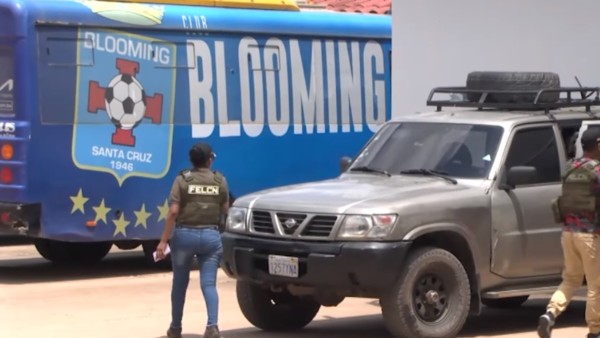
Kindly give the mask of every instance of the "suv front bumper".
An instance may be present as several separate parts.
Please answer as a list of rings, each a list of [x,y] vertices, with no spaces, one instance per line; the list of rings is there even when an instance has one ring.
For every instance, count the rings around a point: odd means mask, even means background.
[[[223,251],[222,267],[227,275],[235,279],[272,285],[293,284],[311,287],[326,288],[345,288],[377,291],[386,289],[393,285],[399,274],[410,246],[411,242],[315,242],[293,241],[282,239],[268,239],[230,233],[222,233]],[[268,255],[278,255],[298,258],[298,277],[285,277],[269,274]]]

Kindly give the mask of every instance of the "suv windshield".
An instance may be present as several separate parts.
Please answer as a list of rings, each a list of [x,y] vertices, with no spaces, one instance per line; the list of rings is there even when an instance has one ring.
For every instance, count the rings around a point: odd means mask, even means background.
[[[446,123],[427,123],[405,122],[388,124],[382,128],[357,158],[350,169],[352,171],[363,171],[367,168],[373,171],[389,174],[420,174],[425,170],[460,178],[485,178],[488,174],[496,155],[497,149],[504,129],[498,126]]]

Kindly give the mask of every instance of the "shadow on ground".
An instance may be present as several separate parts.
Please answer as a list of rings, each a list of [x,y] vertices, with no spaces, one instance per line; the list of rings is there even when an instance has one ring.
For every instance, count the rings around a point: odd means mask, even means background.
[[[223,327],[221,333],[224,338],[366,338],[392,338],[385,328],[381,315],[364,316],[316,320],[303,330],[291,333],[277,333],[263,332],[254,328],[250,328],[234,330],[227,330]],[[480,316],[470,318],[458,338],[491,337],[499,335],[507,335],[521,333],[531,333],[533,338],[538,316],[544,311],[546,300],[531,300],[519,309],[503,310],[492,310],[486,308]],[[569,310],[559,318],[556,328],[569,327],[585,327],[584,312],[586,303],[582,301],[573,301],[570,306]],[[183,338],[202,338],[202,333],[188,333],[184,331]],[[166,338],[165,335],[158,338]]]
[[[31,258],[31,257],[0,260],[0,284],[28,284],[61,281],[69,281],[111,277],[132,276],[156,273],[160,273],[171,272],[168,270],[162,269],[146,261],[142,253],[137,251],[118,251],[116,252],[111,252],[105,259],[98,263],[90,265],[80,266],[66,266],[56,265],[49,262],[42,258]]]
[[[24,236],[2,235],[0,235],[0,247],[3,246],[24,245],[31,244],[33,243],[32,239]]]

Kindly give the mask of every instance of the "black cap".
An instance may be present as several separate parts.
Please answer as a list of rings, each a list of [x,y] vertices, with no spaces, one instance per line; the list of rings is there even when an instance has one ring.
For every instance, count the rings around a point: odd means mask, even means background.
[[[582,135],[581,140],[581,144],[583,149],[594,147],[600,144],[600,127],[588,127],[588,129],[586,129]]]
[[[200,143],[193,145],[189,152],[190,160],[195,166],[205,165],[209,158],[216,158],[216,154],[213,151],[211,146],[207,143]]]

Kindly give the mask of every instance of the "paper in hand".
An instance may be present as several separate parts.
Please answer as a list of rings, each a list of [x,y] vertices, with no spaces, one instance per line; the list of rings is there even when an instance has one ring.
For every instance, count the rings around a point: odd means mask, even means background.
[[[170,252],[170,246],[167,244],[164,251],[164,256],[166,257]],[[154,261],[157,262],[164,258],[160,258],[160,260],[157,256],[157,251],[154,251],[153,254]]]

